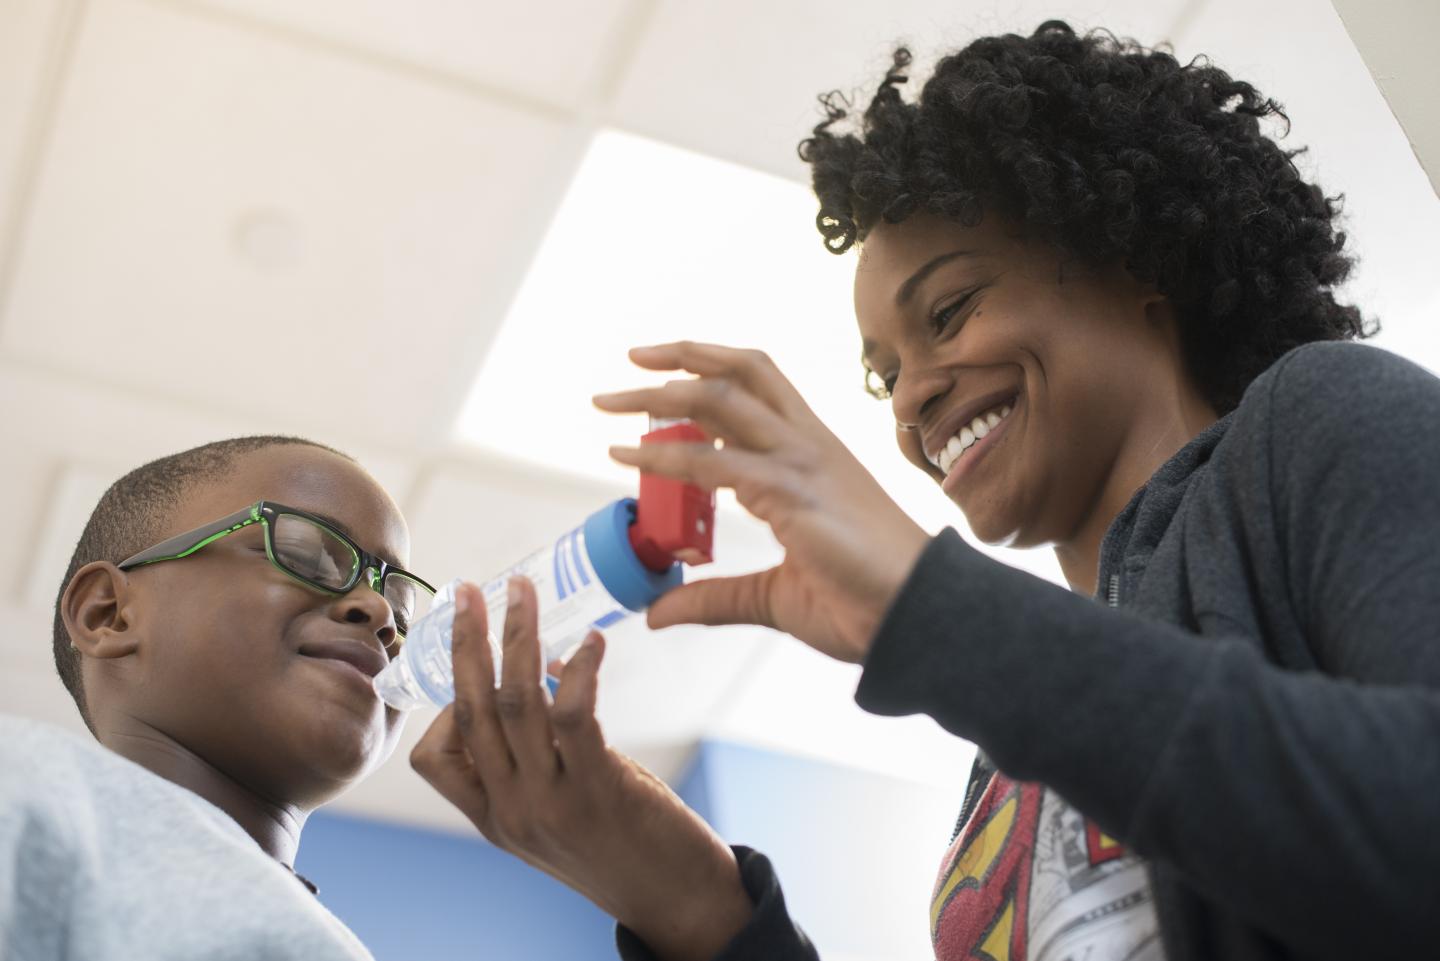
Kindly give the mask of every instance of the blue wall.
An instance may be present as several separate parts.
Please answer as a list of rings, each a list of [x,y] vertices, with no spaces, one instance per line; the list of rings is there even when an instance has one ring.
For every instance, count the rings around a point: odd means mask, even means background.
[[[931,957],[928,924],[929,897],[958,812],[966,771],[956,771],[954,793],[821,761],[728,742],[704,742],[678,792],[689,801],[691,794],[703,795],[707,820],[729,841],[765,852],[780,878],[790,914],[823,952],[843,953],[847,958],[918,959]]]
[[[822,950],[857,959],[928,958],[928,896],[957,808],[964,771],[957,772],[955,795],[831,764],[725,742],[702,742],[676,792],[730,841],[763,850],[777,867],[791,912]],[[615,958],[612,921],[586,900],[478,838],[401,826],[321,811],[309,818],[296,868],[320,887],[322,901],[364,941],[379,961],[474,961],[478,959],[569,961]]]
[[[455,961],[543,959],[614,960],[613,922],[587,900],[478,838],[418,829],[320,811],[309,817],[295,868],[319,886],[321,899],[369,948],[378,961]]]

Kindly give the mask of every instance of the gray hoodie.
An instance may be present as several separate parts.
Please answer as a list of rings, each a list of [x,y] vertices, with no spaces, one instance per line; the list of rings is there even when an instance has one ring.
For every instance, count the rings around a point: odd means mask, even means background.
[[[955,735],[971,740],[1012,779],[1044,783],[1148,861],[1166,954],[1171,960],[1440,957],[1440,453],[1440,379],[1382,349],[1328,342],[1292,350],[1254,382],[1235,411],[1203,432],[1158,470],[1113,523],[1102,546],[1099,599],[1087,598],[991,561],[947,530],[932,541],[894,602],[873,644],[856,697],[861,706],[880,715],[927,713]],[[721,957],[812,958],[814,949],[785,914],[780,888],[764,856],[740,849],[743,877],[758,905],[752,924]],[[626,957],[644,957],[621,933]]]

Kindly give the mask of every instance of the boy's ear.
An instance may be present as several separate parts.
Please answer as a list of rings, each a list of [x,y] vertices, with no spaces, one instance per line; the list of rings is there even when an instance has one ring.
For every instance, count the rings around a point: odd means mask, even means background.
[[[115,564],[97,560],[80,568],[67,585],[61,599],[61,615],[73,646],[87,656],[105,659],[123,657],[135,652],[140,644],[128,610],[132,600],[126,576]]]

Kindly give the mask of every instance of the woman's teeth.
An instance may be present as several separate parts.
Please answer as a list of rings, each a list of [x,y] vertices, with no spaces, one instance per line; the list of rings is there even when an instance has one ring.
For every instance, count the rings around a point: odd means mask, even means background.
[[[1006,404],[981,414],[949,440],[946,445],[931,461],[943,474],[948,475],[955,462],[969,449],[998,425],[1013,410],[1012,405]]]

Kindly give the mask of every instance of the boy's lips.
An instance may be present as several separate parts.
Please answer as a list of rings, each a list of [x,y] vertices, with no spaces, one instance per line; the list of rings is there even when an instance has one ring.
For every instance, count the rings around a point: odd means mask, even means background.
[[[329,639],[310,642],[300,647],[298,653],[304,656],[341,661],[354,667],[372,680],[388,663],[387,656],[377,648],[360,641],[333,640]]]

